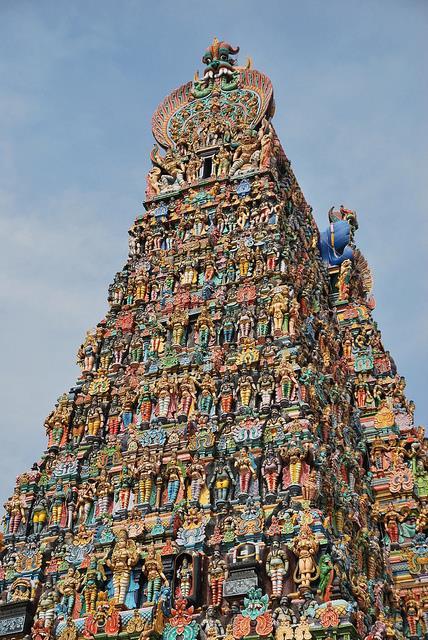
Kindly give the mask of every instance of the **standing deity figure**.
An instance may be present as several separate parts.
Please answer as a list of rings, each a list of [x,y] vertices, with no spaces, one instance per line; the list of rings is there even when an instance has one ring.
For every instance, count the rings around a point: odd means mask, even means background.
[[[217,398],[216,393],[216,384],[213,378],[209,373],[205,373],[201,381],[200,386],[200,391],[198,403],[198,408],[201,413],[206,415],[210,415],[213,411],[215,403]]]
[[[281,472],[281,462],[279,457],[274,450],[272,444],[269,444],[266,451],[265,457],[262,464],[261,471],[262,469],[262,474],[266,487],[267,494],[276,495],[278,484],[278,479]]]
[[[58,482],[55,488],[55,492],[52,498],[50,524],[50,526],[59,526],[61,523],[64,515],[65,509],[65,494],[62,482]]]
[[[142,302],[147,300],[148,292],[149,274],[144,268],[136,273],[134,280],[134,293],[133,297],[135,302]]]
[[[141,458],[137,464],[136,469],[136,473],[138,480],[137,503],[142,504],[150,504],[151,499],[156,478],[160,470],[160,462],[158,458],[152,457],[149,449],[147,447],[143,449]]]
[[[391,504],[384,516],[384,524],[386,533],[389,539],[390,544],[394,545],[394,546],[398,544],[400,539],[400,524],[404,517],[396,510]]]
[[[341,263],[337,287],[338,287],[338,301],[344,301],[348,299],[350,287],[350,283],[352,274],[352,260],[346,259]]]
[[[257,316],[256,335],[258,342],[262,342],[266,339],[269,334],[270,318],[270,314],[266,306],[262,306],[259,310]]]
[[[223,145],[221,145],[219,150],[214,158],[214,168],[215,174],[217,178],[228,176],[231,164],[231,163],[229,150]]]
[[[260,398],[260,409],[262,413],[267,413],[271,405],[275,388],[275,380],[273,375],[271,374],[267,364],[265,364],[260,374],[257,384],[257,388],[258,394]]]
[[[193,572],[191,563],[188,557],[184,556],[182,560],[181,564],[177,569],[176,574],[178,586],[179,591],[182,597],[186,598],[190,596],[192,587],[193,577]]]
[[[300,306],[298,300],[294,297],[290,304],[289,317],[289,325],[288,329],[290,337],[293,339],[297,336],[297,332],[299,320]]]
[[[250,312],[246,306],[242,310],[238,320],[238,342],[242,342],[244,339],[252,337],[253,330],[254,326],[254,320],[253,316]]]
[[[220,405],[220,413],[223,415],[232,413],[233,407],[233,403],[235,396],[235,388],[232,380],[229,374],[225,374],[219,391]]]
[[[226,502],[231,496],[232,489],[235,484],[235,480],[228,463],[222,454],[215,462],[209,488],[214,490],[214,500],[215,504]]]
[[[268,122],[266,118],[263,118],[261,125],[259,130],[258,137],[260,141],[261,149],[259,163],[259,169],[266,169],[270,168],[273,156],[274,146],[274,135],[272,127]]]
[[[310,590],[310,583],[314,581],[318,578],[319,572],[315,559],[318,548],[318,543],[308,524],[303,524],[299,533],[294,540],[293,546],[293,550],[298,560],[296,568],[294,572],[294,580],[299,586],[299,591],[304,592]]]
[[[186,182],[190,183],[194,182],[198,180],[202,164],[202,160],[195,154],[192,154],[187,164],[186,171]]]
[[[129,539],[126,529],[120,529],[116,536],[116,542],[110,558],[105,562],[112,572],[113,591],[114,595],[115,603],[118,606],[124,605],[126,596],[129,588],[132,568],[137,564],[139,557],[139,553],[137,549],[136,544],[133,540]]]
[[[212,319],[208,310],[204,309],[199,316],[195,324],[195,341],[202,350],[206,350],[215,334],[215,327]]]
[[[79,364],[82,370],[82,373],[87,373],[93,371],[94,368],[99,345],[95,333],[88,331],[84,342],[79,349],[77,357],[77,364]]]
[[[178,391],[177,416],[187,419],[194,413],[197,399],[197,388],[199,385],[194,377],[188,373],[185,373],[177,385]]]
[[[72,410],[72,406],[69,401],[67,395],[63,394],[58,400],[57,406],[54,410],[48,417],[45,422],[45,426],[48,437],[48,447],[53,447],[57,448],[63,444],[66,440],[68,435],[68,429]]]
[[[184,285],[188,288],[197,283],[198,279],[198,263],[191,257],[189,256],[182,262],[183,268],[180,280],[180,284]],[[176,311],[179,312],[179,310]]]
[[[310,452],[307,444],[302,445],[292,442],[285,447],[281,448],[281,456],[284,462],[283,475],[283,488],[286,489],[290,486],[300,485],[301,488],[306,482],[310,472],[310,467],[305,460]]]
[[[124,397],[121,406],[121,411],[119,417],[121,424],[120,431],[122,432],[126,431],[133,422],[134,408],[134,392],[127,392]]]
[[[353,335],[349,327],[346,327],[344,331],[341,343],[342,343],[343,357],[348,361],[352,361],[352,353],[354,341]]]
[[[78,591],[81,585],[81,578],[78,570],[71,566],[67,570],[67,574],[58,581],[56,588],[61,597],[61,606],[65,615],[68,617],[72,615],[76,600]]]
[[[278,261],[280,254],[279,247],[278,243],[274,242],[275,241],[270,240],[267,244],[265,248],[266,256],[266,264],[267,272],[273,272],[277,269]]]
[[[187,469],[186,473],[189,483],[189,500],[193,502],[198,502],[201,494],[202,488],[204,487],[206,480],[205,468],[203,464],[200,460],[200,455],[196,452],[193,456],[192,460]]]
[[[123,510],[127,510],[129,505],[131,493],[131,489],[133,485],[134,473],[125,462],[124,464],[123,462],[121,471],[117,479],[117,492],[120,508]]]
[[[223,321],[222,332],[223,334],[224,344],[230,344],[233,342],[235,334],[235,323],[233,313],[227,310]]]
[[[308,474],[302,485],[302,493],[303,499],[312,502],[318,497],[319,493],[318,481],[318,477],[316,469],[312,469]]]
[[[421,637],[419,633],[420,628],[420,624],[418,624],[421,619],[420,606],[417,600],[411,596],[406,599],[404,607],[405,607],[405,614],[409,631],[410,633],[408,637],[412,638],[412,640]]]
[[[36,534],[40,533],[46,524],[48,519],[48,502],[46,498],[42,494],[36,501],[33,507],[31,519],[33,527],[33,532]]]
[[[170,505],[174,505],[177,499],[180,489],[184,484],[183,471],[182,466],[178,461],[177,456],[177,452],[173,450],[171,459],[168,463],[164,475],[166,483],[166,493],[167,503]]]
[[[94,491],[89,482],[83,482],[80,487],[78,491],[77,504],[77,520],[78,524],[88,524],[90,520],[91,511],[93,507],[95,496]]]
[[[187,312],[178,308],[172,313],[169,322],[169,327],[171,331],[171,342],[172,346],[181,347],[185,343],[186,333],[186,329],[189,322],[189,318]]]
[[[199,205],[194,212],[193,219],[192,234],[194,237],[198,237],[202,236],[206,234],[207,224],[207,218],[206,214],[200,209]]]
[[[260,280],[264,275],[266,270],[266,266],[263,254],[259,246],[257,246],[254,253],[254,265],[252,275],[255,280]]]
[[[112,346],[114,358],[114,360],[110,368],[114,370],[118,370],[122,366],[124,358],[128,349],[128,341],[123,335],[121,331],[118,331],[116,338]]]
[[[277,401],[287,405],[295,400],[298,386],[298,383],[294,373],[294,369],[286,354],[284,354],[281,361],[276,370],[276,381],[277,379],[276,398]]]
[[[241,279],[245,278],[249,275],[250,269],[250,261],[252,253],[248,247],[246,246],[245,242],[242,242],[238,250],[237,249],[236,255],[239,271],[239,276]]]
[[[96,606],[97,599],[100,588],[106,581],[106,577],[102,562],[95,557],[91,557],[88,567],[82,581],[82,590],[85,606],[85,613],[88,615],[94,613]]]
[[[71,430],[72,436],[72,443],[74,447],[78,447],[84,435],[85,431],[86,419],[85,410],[83,406],[78,405],[75,410],[73,417]]]
[[[210,605],[207,609],[205,619],[201,623],[201,628],[205,635],[208,640],[218,640],[224,637],[224,640],[229,640],[228,636],[225,636],[225,631],[220,621],[216,617],[216,610],[214,606]]]
[[[164,353],[165,347],[165,332],[162,326],[158,326],[153,328],[152,336],[149,343],[148,356],[154,357],[158,357]]]
[[[273,297],[268,309],[272,318],[273,332],[274,336],[278,336],[288,333],[288,323],[289,319],[288,312],[288,301],[282,293],[278,292]]]
[[[253,379],[251,375],[247,370],[245,364],[242,368],[242,371],[239,377],[237,387],[239,403],[242,408],[249,408],[251,405],[256,391],[256,387]]]
[[[13,495],[8,499],[4,505],[4,507],[8,515],[8,534],[16,534],[21,524],[25,524],[26,520],[25,509],[25,501],[24,497],[21,493],[19,487],[15,487]]]
[[[282,594],[284,579],[288,572],[289,567],[289,563],[286,552],[281,549],[279,541],[275,540],[272,543],[271,549],[266,559],[266,572],[270,579],[272,584],[272,598],[280,598]]]
[[[71,485],[70,487],[69,485],[65,494],[65,504],[66,512],[65,527],[71,530],[73,527],[73,523],[76,517],[76,505],[78,490],[76,486]]]
[[[110,512],[111,500],[111,496],[113,493],[113,488],[108,478],[106,469],[101,469],[98,481],[96,486],[96,490],[97,504],[96,511],[97,517],[101,517],[101,516]]]
[[[219,550],[215,549],[209,563],[208,570],[208,580],[210,591],[211,604],[215,607],[217,607],[221,605],[223,594],[223,584],[228,576],[228,571],[226,562],[221,557]]]
[[[354,385],[354,396],[357,406],[361,409],[366,406],[367,399],[370,395],[369,386],[364,377],[363,374],[359,374],[356,378]]]
[[[169,585],[168,581],[165,575],[164,575],[162,562],[160,554],[155,549],[154,544],[150,544],[148,551],[143,564],[143,572],[147,579],[147,585],[146,589],[147,595],[147,599],[145,604],[154,604],[157,600],[161,591],[161,587]]]
[[[169,376],[166,370],[164,370],[160,378],[154,385],[154,393],[157,398],[156,414],[161,420],[165,421],[174,415],[175,409],[175,386],[174,379]]]
[[[238,474],[239,482],[239,494],[248,494],[249,492],[251,479],[255,480],[257,476],[257,466],[253,456],[246,445],[239,452],[234,462]]]
[[[130,342],[129,348],[130,364],[137,364],[143,361],[143,347],[144,343],[142,337],[135,333]]]
[[[205,261],[205,264],[203,278],[205,283],[212,283],[215,277],[218,273],[215,261],[213,259],[211,256],[208,256]]]
[[[120,399],[118,395],[114,394],[110,405],[109,410],[107,421],[107,431],[110,436],[115,436],[119,433],[120,425],[120,416],[121,412]]]
[[[100,434],[101,427],[103,423],[103,414],[101,408],[98,403],[95,397],[91,406],[88,411],[87,417],[86,430],[87,437],[98,437]]]
[[[139,396],[137,410],[140,416],[140,423],[145,424],[149,423],[152,413],[152,409],[153,405],[152,398],[151,387],[148,382],[143,381],[140,385],[139,390]]]
[[[58,592],[51,586],[53,585],[49,583],[44,586],[38,603],[36,615],[36,622],[39,622],[40,626],[48,630],[52,627],[55,618],[56,610],[56,605],[58,601]],[[47,637],[49,637],[48,633]]]

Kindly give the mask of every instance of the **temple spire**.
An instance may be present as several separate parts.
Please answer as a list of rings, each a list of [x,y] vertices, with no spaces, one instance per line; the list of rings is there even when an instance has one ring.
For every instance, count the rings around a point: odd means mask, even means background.
[[[414,639],[428,636],[425,578],[428,486],[427,441],[413,420],[413,406],[371,314],[374,304],[370,269],[356,242],[357,214],[344,206],[329,209],[327,230],[320,232],[275,131],[273,89],[269,77],[253,68],[236,66],[238,48],[216,38],[203,55],[204,73],[175,90],[161,102],[151,120],[154,140],[143,208],[129,230],[129,255],[124,268],[115,274],[107,294],[108,309],[104,318],[85,336],[77,355],[79,378],[58,399],[45,422],[46,448],[32,468],[20,475],[5,508],[4,540],[0,548],[0,579],[4,598],[0,604],[0,638],[41,640],[126,639],[185,640]]]

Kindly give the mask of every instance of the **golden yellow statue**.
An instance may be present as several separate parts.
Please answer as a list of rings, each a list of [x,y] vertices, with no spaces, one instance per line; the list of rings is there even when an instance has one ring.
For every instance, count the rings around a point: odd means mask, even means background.
[[[117,606],[123,605],[129,588],[131,571],[133,567],[137,564],[139,557],[139,553],[136,545],[134,541],[129,539],[126,529],[120,529],[116,536],[117,540],[112,553],[111,558],[106,560],[106,565],[113,571],[113,586],[115,602]]]

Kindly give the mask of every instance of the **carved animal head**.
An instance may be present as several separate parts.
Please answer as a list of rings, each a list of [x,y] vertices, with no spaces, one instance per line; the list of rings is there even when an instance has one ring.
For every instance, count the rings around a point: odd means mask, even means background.
[[[217,38],[214,38],[213,42],[209,48],[204,53],[202,60],[206,67],[204,71],[204,78],[210,79],[224,75],[229,76],[233,74],[233,68],[236,63],[235,59],[231,57],[239,52],[239,47],[234,48],[226,42],[222,41],[219,42]]]

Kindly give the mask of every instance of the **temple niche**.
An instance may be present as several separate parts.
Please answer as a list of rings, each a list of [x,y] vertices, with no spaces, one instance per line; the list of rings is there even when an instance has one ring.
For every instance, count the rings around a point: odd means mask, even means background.
[[[47,448],[30,470],[21,474],[5,506],[4,533],[0,547],[0,637],[12,640],[73,640],[115,638],[127,640],[238,640],[260,638],[268,640],[382,640],[428,638],[428,462],[424,429],[414,424],[414,408],[372,316],[374,305],[370,268],[354,241],[358,227],[356,212],[343,206],[329,209],[327,229],[320,233],[273,126],[274,102],[270,78],[251,67],[236,64],[238,49],[216,39],[203,55],[204,73],[171,93],[157,108],[152,121],[154,140],[144,206],[129,231],[129,258],[109,287],[107,315],[85,337],[76,357],[81,371],[74,385],[60,397],[45,422]]]

